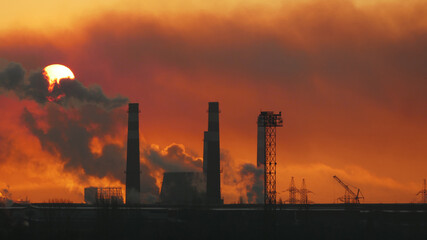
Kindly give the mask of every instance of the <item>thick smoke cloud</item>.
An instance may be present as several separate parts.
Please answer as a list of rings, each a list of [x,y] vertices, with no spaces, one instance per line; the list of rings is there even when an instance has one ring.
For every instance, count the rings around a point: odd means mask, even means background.
[[[27,109],[23,111],[21,118],[24,125],[40,142],[42,149],[54,155],[58,155],[64,162],[64,171],[77,173],[83,183],[88,182],[88,177],[92,176],[100,178],[109,177],[125,183],[126,146],[115,143],[105,143],[101,149],[93,149],[93,139],[104,139],[117,137],[113,135],[126,127],[126,114],[122,108],[109,111],[92,104],[87,104],[78,109],[64,109],[56,105],[47,105],[46,111],[41,115],[34,114]],[[186,152],[182,145],[173,144],[161,150],[153,146],[146,146],[141,155],[148,162],[141,162],[141,190],[143,203],[157,202],[159,190],[152,172],[161,171],[202,171],[202,160]],[[84,173],[78,173],[81,168]]]
[[[62,79],[59,84],[55,84],[53,90],[49,91],[49,83],[42,71],[33,72],[29,75],[28,79],[24,78],[26,73],[24,69],[20,64],[11,62],[7,66],[3,71],[0,71],[0,90],[7,92],[13,92],[21,99],[30,99],[42,104],[52,101],[63,106],[80,106],[87,103],[96,104],[106,109],[111,109],[122,106],[128,102],[127,98],[119,96],[112,98],[107,97],[99,86],[84,87],[82,83],[77,80]]]
[[[114,143],[105,143],[100,151],[94,151],[92,148],[94,138],[101,139],[114,138],[119,129],[125,129],[126,115],[123,109],[117,109],[112,111],[108,111],[96,105],[92,105],[86,104],[79,109],[69,110],[62,109],[58,106],[54,105],[48,105],[46,112],[42,115],[36,115],[25,108],[21,117],[24,125],[39,140],[43,150],[50,152],[53,155],[58,155],[64,162],[64,170],[77,173],[83,183],[87,182],[88,177],[92,176],[100,178],[107,177],[113,178],[125,183],[125,172],[126,146]],[[156,181],[150,174],[148,167],[142,163],[141,168],[142,172],[141,177],[141,190],[144,200],[148,201],[154,198],[158,193],[158,188],[156,185]],[[85,172],[79,173],[80,168]],[[44,123],[47,128],[42,127]]]
[[[186,152],[184,146],[176,144],[171,144],[163,150],[151,146],[144,149],[143,153],[143,157],[147,159],[155,168],[159,168],[167,172],[183,172],[202,171],[202,159],[196,156],[194,156]]]
[[[26,109],[23,110],[22,118],[24,125],[29,129],[32,134],[38,138],[43,149],[53,154],[59,154],[66,162],[64,166],[65,170],[74,170],[82,166],[86,174],[100,177],[104,177],[109,174],[113,177],[123,181],[123,164],[125,157],[125,151],[123,147],[113,144],[108,144],[103,146],[101,155],[92,152],[90,147],[92,138],[96,136],[99,137],[105,137],[108,133],[104,133],[97,129],[106,129],[115,127],[110,120],[116,112],[106,112],[93,105],[87,105],[83,107],[85,113],[83,118],[80,116],[73,118],[69,113],[57,107],[49,106],[45,115],[41,116],[37,116]],[[38,126],[42,122],[48,123],[47,129]],[[101,115],[104,121],[99,121],[99,115]],[[78,111],[74,111],[73,114],[82,114]]]

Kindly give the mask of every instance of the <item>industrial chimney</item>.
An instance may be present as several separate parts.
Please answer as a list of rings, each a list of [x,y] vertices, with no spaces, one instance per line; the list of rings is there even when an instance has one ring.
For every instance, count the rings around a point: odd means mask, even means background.
[[[204,132],[204,143],[203,166],[203,170],[206,176],[206,184],[207,204],[221,204],[220,177],[220,154],[219,131],[219,106],[218,102],[209,102],[208,131]]]
[[[127,153],[126,180],[126,204],[131,204],[131,205],[140,203],[140,160],[139,137],[139,103],[129,103],[128,118],[128,130]]]

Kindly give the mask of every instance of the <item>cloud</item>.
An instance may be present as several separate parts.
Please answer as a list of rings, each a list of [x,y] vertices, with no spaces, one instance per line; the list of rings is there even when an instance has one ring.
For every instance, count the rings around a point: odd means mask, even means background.
[[[190,154],[185,151],[185,146],[174,143],[166,147],[161,151],[158,146],[154,145],[148,146],[143,149],[142,156],[155,168],[159,168],[166,172],[193,172],[191,171],[202,172],[202,159],[199,157]]]
[[[49,105],[45,114],[37,116],[26,109],[23,112],[21,118],[24,126],[28,128],[31,133],[38,138],[43,149],[54,155],[58,155],[65,161],[64,170],[75,170],[79,168],[83,169],[85,174],[99,177],[101,178],[110,175],[115,178],[123,181],[125,151],[124,147],[113,143],[108,143],[102,146],[101,155],[94,154],[90,147],[92,138],[97,137],[103,138],[115,133],[109,132],[102,132],[97,129],[115,129],[115,124],[122,124],[112,121],[111,119],[121,120],[116,114],[124,114],[123,111],[108,112],[99,108],[95,105],[86,105],[83,107],[84,111],[75,110],[71,113],[57,107]],[[39,127],[43,122],[47,124],[46,129]],[[79,115],[85,112],[84,116]]]
[[[359,187],[365,198],[362,202],[369,203],[379,203],[410,202],[419,188],[419,184],[410,181],[405,184],[394,177],[383,176],[379,173],[375,173],[366,169],[362,166],[351,164],[341,167],[320,163],[313,163],[309,164],[291,164],[284,166],[279,166],[278,171],[277,178],[280,183],[278,187],[278,193],[282,194],[281,198],[285,198],[286,194],[282,191],[288,188],[291,176],[294,176],[297,187],[300,187],[301,179],[305,178],[308,189],[315,193],[309,196],[311,200],[318,203],[329,202],[333,202],[344,194],[345,189],[333,179],[333,176],[337,176],[355,192]]]
[[[258,168],[254,165],[249,163],[238,164],[231,155],[229,151],[225,149],[221,149],[221,164],[222,176],[221,180],[222,188],[223,195],[227,195],[229,201],[239,198],[249,203],[263,203],[264,199],[263,191],[264,187],[263,168]],[[243,195],[245,195],[245,199]]]
[[[13,92],[21,99],[31,99],[41,104],[45,104],[51,101],[63,106],[72,106],[76,107],[87,103],[96,104],[106,109],[113,109],[124,105],[128,102],[127,98],[119,96],[114,98],[110,98],[105,95],[100,87],[95,85],[87,88],[77,80],[62,79],[59,84],[55,84],[53,90],[49,91],[49,83],[42,71],[32,72],[26,80],[25,75],[26,72],[20,64],[12,62],[7,65],[7,68],[0,72],[0,90],[7,92]]]
[[[249,203],[263,203],[264,199],[264,177],[263,168],[257,168],[255,165],[251,164],[244,164],[243,166],[242,164],[240,171],[240,175],[242,176],[242,180],[245,180],[249,182],[246,186],[246,192],[247,198]]]
[[[126,147],[123,143],[125,138],[124,133],[126,112],[122,109],[118,109],[111,111],[106,110],[96,105],[87,104],[78,109],[63,109],[55,105],[49,104],[46,111],[39,115],[32,113],[28,109],[24,109],[21,118],[24,125],[40,142],[42,149],[59,158],[64,162],[64,171],[73,173],[78,176],[81,183],[89,185],[92,176],[100,179],[107,178],[118,180],[123,184],[125,183]],[[141,191],[143,202],[153,202],[157,197],[159,190],[149,168],[146,164],[141,163]],[[97,144],[93,144],[94,139],[96,139]]]

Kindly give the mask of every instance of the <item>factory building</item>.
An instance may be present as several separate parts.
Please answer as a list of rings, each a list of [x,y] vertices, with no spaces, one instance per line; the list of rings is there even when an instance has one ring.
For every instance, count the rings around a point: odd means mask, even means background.
[[[205,203],[213,205],[222,204],[220,185],[220,154],[219,131],[219,106],[218,102],[209,102],[208,117],[208,131],[204,131],[203,160],[203,172],[165,172],[164,174],[160,197],[160,201],[163,203],[178,204],[196,204]]]
[[[201,204],[205,202],[206,190],[206,182],[205,175],[201,172],[165,172],[164,174],[162,187],[161,188],[160,199],[161,203],[165,204],[184,205]]]
[[[124,203],[122,193],[122,188],[120,187],[108,187],[104,188],[94,187],[88,187],[84,189],[84,199],[85,203],[91,205],[95,204],[100,205],[121,205]]]

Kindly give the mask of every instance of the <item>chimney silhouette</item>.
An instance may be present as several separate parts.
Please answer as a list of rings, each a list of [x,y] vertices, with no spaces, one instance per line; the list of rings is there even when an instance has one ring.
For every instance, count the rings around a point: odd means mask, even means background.
[[[140,160],[139,137],[139,103],[129,103],[128,118],[128,130],[127,153],[126,180],[126,204],[130,204],[132,205],[136,204],[140,204]]]
[[[219,130],[219,106],[218,102],[209,102],[208,131],[204,132],[204,141],[203,166],[203,170],[206,176],[206,184],[207,204],[221,204],[220,177],[220,153]]]

